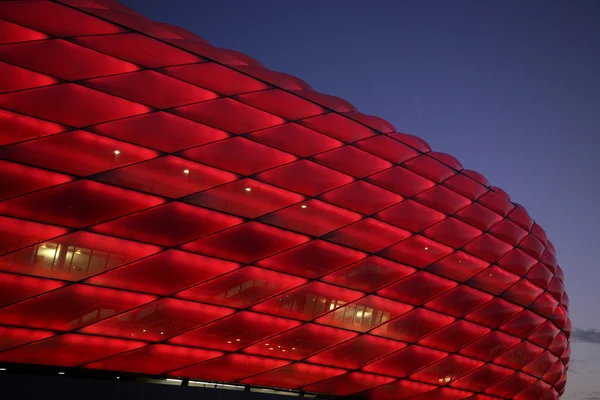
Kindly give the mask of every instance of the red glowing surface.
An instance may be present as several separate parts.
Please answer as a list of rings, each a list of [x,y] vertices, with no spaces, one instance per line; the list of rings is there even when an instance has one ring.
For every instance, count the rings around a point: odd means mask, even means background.
[[[570,358],[569,300],[553,244],[522,206],[512,202],[508,194],[446,153],[433,152],[423,139],[399,132],[386,120],[361,113],[345,100],[319,93],[298,78],[269,70],[248,56],[214,46],[185,30],[145,19],[110,0],[95,1],[2,1],[0,9],[0,362],[54,365],[247,384],[343,396],[361,393],[373,400],[431,400],[474,399],[556,400],[564,391]]]

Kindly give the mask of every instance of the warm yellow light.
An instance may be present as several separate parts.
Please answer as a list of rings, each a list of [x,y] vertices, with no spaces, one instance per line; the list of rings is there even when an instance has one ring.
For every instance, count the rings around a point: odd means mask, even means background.
[[[42,248],[47,248],[47,245],[46,244],[42,244],[41,247]]]
[[[75,254],[80,255],[81,253],[80,249],[79,251],[78,249],[75,253]]]
[[[302,205],[301,208],[306,209],[307,207],[307,205]]]
[[[116,155],[119,155],[120,153],[120,151],[118,150],[114,150],[114,152],[112,152]]]
[[[240,342],[242,340],[240,339],[236,339],[237,342]]]

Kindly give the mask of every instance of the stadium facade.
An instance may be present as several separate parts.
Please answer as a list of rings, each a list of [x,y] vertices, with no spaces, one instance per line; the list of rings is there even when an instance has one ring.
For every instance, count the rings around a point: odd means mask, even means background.
[[[213,46],[187,30],[150,20],[111,0],[67,0],[63,1],[0,1],[0,367],[44,365],[76,369],[219,382],[246,387],[280,388],[336,396],[361,395],[377,400],[406,399],[557,399],[564,391],[570,355],[568,301],[553,245],[525,209],[475,171],[465,170],[453,156],[433,151],[424,140],[397,131],[388,121],[361,113],[347,101],[317,92],[299,78],[270,70],[246,55]]]

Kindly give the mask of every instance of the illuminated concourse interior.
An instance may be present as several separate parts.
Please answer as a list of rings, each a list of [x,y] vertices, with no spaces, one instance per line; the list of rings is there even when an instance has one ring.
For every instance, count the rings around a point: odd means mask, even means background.
[[[360,113],[347,101],[317,92],[299,78],[270,70],[244,54],[215,47],[182,28],[151,21],[112,0],[0,1],[0,365],[44,365],[146,375],[178,382],[184,379],[241,388],[246,386],[339,396],[359,394],[375,399],[557,400],[564,391],[570,355],[569,303],[555,249],[542,228],[509,195],[449,155],[433,151],[424,140],[398,131],[384,119]]]

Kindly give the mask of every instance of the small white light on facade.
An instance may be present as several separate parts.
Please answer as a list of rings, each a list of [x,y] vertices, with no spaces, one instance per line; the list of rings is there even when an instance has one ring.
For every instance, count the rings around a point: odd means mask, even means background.
[[[182,172],[185,174],[189,174],[191,172],[187,169],[186,169]]]
[[[424,250],[427,251],[430,249],[427,247],[425,247]]]
[[[116,155],[119,155],[120,153],[120,151],[118,150],[114,150],[114,152],[112,152]]]
[[[248,187],[244,189],[246,190],[244,191],[250,192],[252,189],[250,187]]]
[[[59,375],[65,375],[65,372],[58,372]]]
[[[306,209],[307,207],[307,205],[302,205],[301,208]]]

